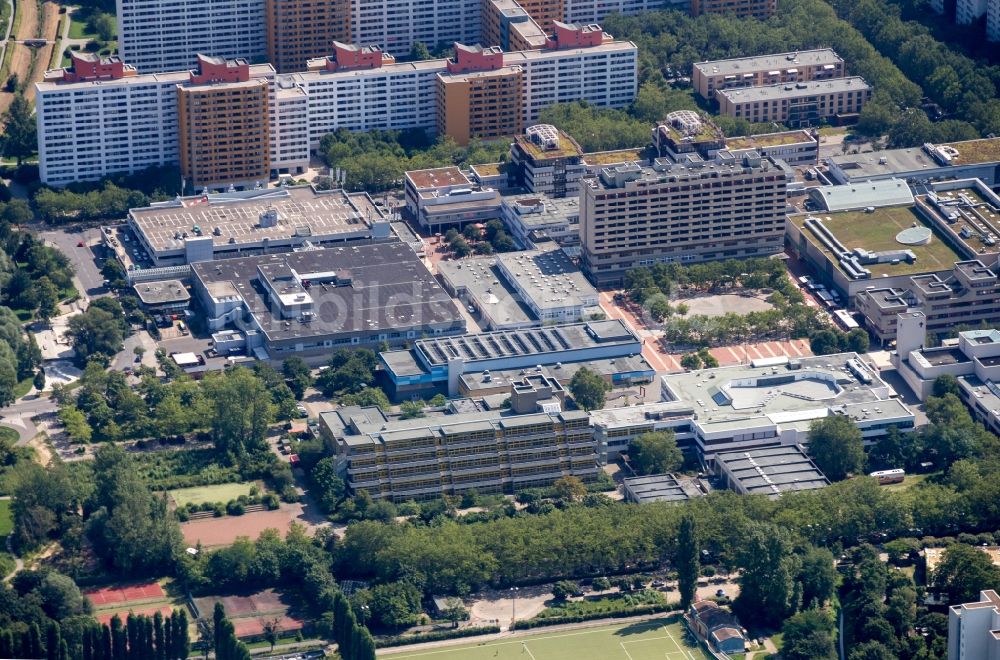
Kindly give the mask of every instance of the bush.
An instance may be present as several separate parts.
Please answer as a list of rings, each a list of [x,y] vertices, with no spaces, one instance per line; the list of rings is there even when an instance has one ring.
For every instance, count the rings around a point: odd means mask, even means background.
[[[611,584],[609,579],[605,577],[597,577],[592,580],[591,586],[594,591],[605,591],[611,588]]]
[[[453,628],[412,635],[407,635],[380,637],[375,637],[376,648],[386,648],[435,641],[460,638],[499,633],[501,629],[497,626],[481,626],[479,627]]]
[[[661,604],[650,604],[607,610],[597,610],[586,613],[561,616],[540,617],[524,621],[517,621],[512,625],[511,630],[520,630],[571,623],[575,623],[604,618],[619,618],[658,613],[671,611],[673,605]]]
[[[245,507],[243,503],[237,500],[232,500],[226,504],[226,514],[236,516],[245,514]]]
[[[279,508],[280,504],[279,498],[273,493],[268,493],[261,498],[261,503],[269,510],[274,510]]]
[[[281,491],[280,499],[287,503],[294,503],[299,501],[300,497],[296,489],[293,485],[286,485]]]

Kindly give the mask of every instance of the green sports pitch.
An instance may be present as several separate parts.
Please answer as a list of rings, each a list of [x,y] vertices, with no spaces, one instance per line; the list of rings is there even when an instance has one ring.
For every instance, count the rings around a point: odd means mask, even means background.
[[[689,637],[679,619],[660,619],[566,631],[540,631],[534,634],[462,645],[385,654],[395,660],[411,659],[418,660],[710,660],[709,656]]]

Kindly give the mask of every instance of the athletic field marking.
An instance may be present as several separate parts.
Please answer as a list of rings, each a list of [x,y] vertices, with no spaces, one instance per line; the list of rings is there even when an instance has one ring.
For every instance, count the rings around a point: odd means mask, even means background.
[[[696,659],[690,650],[685,649],[684,645],[678,643],[676,639],[674,639],[668,628],[664,624],[663,628],[667,635],[671,639],[682,654],[682,659],[686,653],[688,660],[696,660]]]
[[[531,637],[531,641],[539,641],[564,638],[572,636],[576,636],[595,633],[612,629],[621,629],[622,625],[611,625],[586,629],[580,631],[542,637]],[[410,654],[398,654],[397,657],[402,658],[420,657],[442,653],[457,650],[455,649],[442,648],[431,651],[421,652]],[[481,646],[498,646],[522,643],[520,639],[514,639],[509,641],[496,640],[489,642],[484,642]],[[658,623],[656,626],[651,626],[650,629],[666,627]],[[631,640],[634,641],[643,641],[641,640]]]
[[[628,658],[630,660],[634,660],[625,647],[624,643],[620,641],[620,647],[621,645],[623,651]]]
[[[523,643],[522,646],[523,647],[523,651],[526,651],[531,659],[532,660],[536,660],[532,653],[527,645],[527,643]]]

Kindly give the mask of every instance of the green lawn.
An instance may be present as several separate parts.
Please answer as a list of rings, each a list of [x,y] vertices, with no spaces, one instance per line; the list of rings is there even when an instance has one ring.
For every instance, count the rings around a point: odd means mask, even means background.
[[[907,490],[922,483],[930,477],[940,474],[940,472],[935,473],[915,474],[907,474],[902,483],[884,485],[884,489],[898,491]]]
[[[7,427],[0,427],[0,442],[8,442],[15,443],[19,438],[19,434],[14,429]]]
[[[621,624],[561,632],[541,630],[531,635],[494,641],[390,654],[391,658],[419,658],[429,660],[706,660],[710,657],[698,646],[687,639],[683,626],[676,617],[626,624]]]
[[[5,499],[0,501],[0,540],[4,540],[13,530],[13,519],[11,509],[11,500]]]
[[[239,482],[175,489],[167,492],[179,507],[188,503],[196,504],[213,503],[226,503],[237,498],[242,495],[249,496],[251,488],[256,484],[252,482]]]
[[[88,12],[78,10],[71,15],[71,21],[68,33],[69,39],[96,39],[97,35],[88,29],[86,16]]]

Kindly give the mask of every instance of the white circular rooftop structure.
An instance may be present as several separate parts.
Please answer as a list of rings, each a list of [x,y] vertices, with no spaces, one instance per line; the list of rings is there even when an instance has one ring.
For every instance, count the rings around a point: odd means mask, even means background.
[[[932,232],[929,227],[919,226],[912,226],[899,232],[896,236],[896,241],[904,245],[912,246],[925,245],[931,242],[932,238]]]

